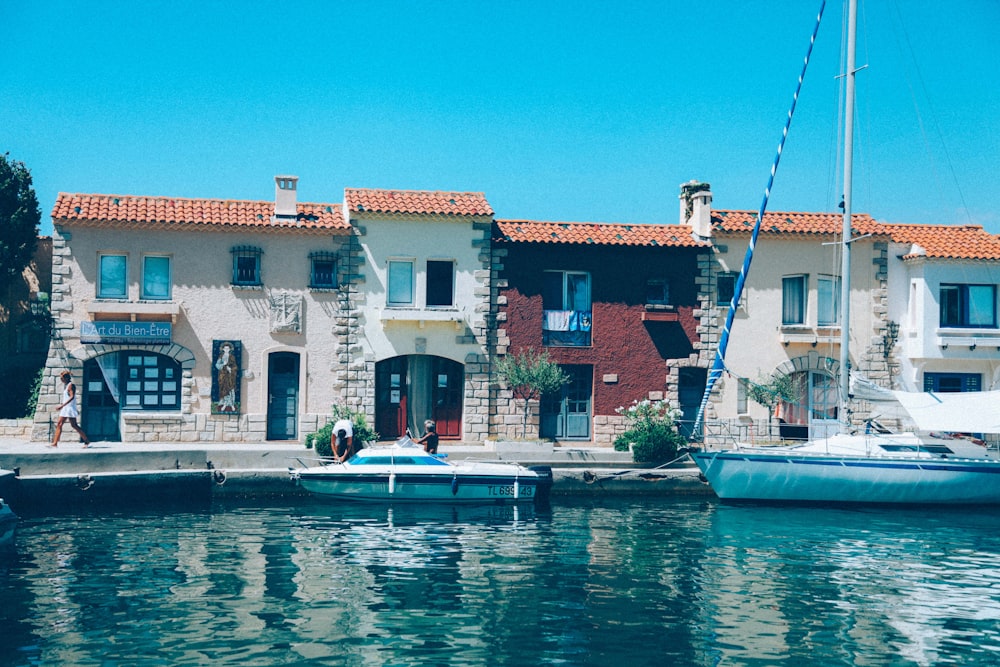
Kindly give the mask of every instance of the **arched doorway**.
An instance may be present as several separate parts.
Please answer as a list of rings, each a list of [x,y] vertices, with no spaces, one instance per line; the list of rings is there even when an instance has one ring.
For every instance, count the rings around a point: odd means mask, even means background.
[[[839,388],[836,378],[828,372],[817,370],[804,370],[792,373],[791,377],[795,398],[792,402],[780,402],[776,412],[781,424],[781,434],[784,439],[820,439],[835,434],[839,429]]]
[[[82,425],[91,440],[121,441],[120,417],[121,411],[181,412],[181,365],[174,358],[149,350],[121,350],[100,355],[85,361],[83,367],[83,386],[81,394],[83,409],[81,416]]]
[[[433,419],[437,425],[437,431],[441,439],[456,440],[462,438],[462,419],[464,384],[464,365],[442,357],[426,355],[407,355],[387,359],[377,363],[375,380],[376,400],[375,428],[382,439],[394,439],[402,436],[408,427],[415,437],[424,433],[423,423],[427,419]]]

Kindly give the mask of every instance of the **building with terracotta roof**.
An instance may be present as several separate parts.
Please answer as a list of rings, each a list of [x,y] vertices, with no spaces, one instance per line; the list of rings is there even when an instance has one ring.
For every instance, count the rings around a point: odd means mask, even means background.
[[[727,434],[738,433],[743,437],[772,437],[769,409],[748,399],[749,383],[767,384],[776,376],[791,375],[796,398],[777,406],[776,417],[783,426],[781,435],[788,437],[815,437],[838,429],[841,318],[840,293],[842,214],[769,212],[764,215],[748,278],[739,302],[726,355],[726,374],[716,385],[706,412],[706,438],[714,427]],[[715,348],[719,340],[757,215],[750,211],[712,210],[709,185],[692,182],[681,187],[680,221],[691,228],[697,237],[713,244],[711,260],[702,267],[703,295],[702,325]],[[887,238],[869,215],[854,214],[855,240],[852,245],[851,318],[851,366],[880,382],[888,381],[888,366],[878,344],[887,326]]]
[[[1000,385],[1000,365],[995,362],[1000,345],[997,285],[1000,281],[1000,238],[975,225],[911,225],[877,222],[864,213],[852,215],[851,309],[850,358],[852,371],[886,388],[914,391],[973,391]],[[765,214],[746,286],[740,300],[726,357],[727,374],[711,396],[706,429],[714,418],[730,434],[735,429],[771,438],[768,410],[748,400],[747,384],[786,375],[792,378],[796,399],[778,404],[775,415],[781,424],[780,434],[787,437],[817,437],[838,427],[841,322],[840,293],[842,214],[772,212]],[[713,297],[704,305],[702,325],[717,342],[756,218],[756,212],[711,210],[711,193],[706,183],[682,185],[681,218],[698,237],[711,242],[714,250],[704,281]],[[864,403],[856,405],[852,420],[857,426],[869,414]]]
[[[546,351],[572,379],[567,388],[535,405],[529,436],[610,444],[626,428],[619,410],[644,399],[666,400],[694,420],[753,228],[755,212],[712,209],[708,184],[683,184],[678,225],[498,220],[483,193],[347,188],[342,204],[297,202],[297,177],[277,176],[274,202],[62,193],[54,204],[50,290],[52,335],[32,438],[49,439],[60,397],[57,375],[71,369],[80,390],[82,422],[92,439],[139,441],[299,441],[329,420],[333,404],[359,409],[385,440],[422,431],[425,419],[436,420],[440,438],[473,442],[521,436],[521,408],[494,376],[495,359],[528,348]],[[886,224],[859,213],[853,216],[850,360],[853,368],[882,386],[907,389],[966,390],[998,386],[1000,338],[997,293],[1000,239],[977,227]],[[816,436],[838,425],[841,214],[772,212],[765,215],[754,261],[737,310],[726,361],[728,372],[709,397],[705,435],[772,435],[770,410],[749,400],[749,383],[791,375],[796,396],[776,410],[782,436]]]
[[[54,207],[52,311],[53,335],[33,438],[48,438],[60,399],[57,375],[65,367],[73,372],[80,395],[82,424],[92,439],[136,441],[232,441],[295,440],[317,428],[339,396],[333,387],[340,354],[350,337],[336,325],[356,241],[339,203],[297,203],[297,178],[277,176],[274,202],[60,193]]]
[[[421,430],[425,419],[436,419],[442,439],[484,439],[488,425],[487,315],[489,311],[490,232],[493,212],[482,193],[465,193],[348,189],[343,204],[297,202],[297,177],[277,176],[274,202],[60,193],[53,210],[54,235],[52,304],[54,335],[33,438],[48,438],[59,399],[56,377],[64,367],[74,372],[80,392],[82,423],[92,439],[139,441],[237,441],[300,440],[329,420],[333,403],[362,411],[386,439]]]
[[[489,392],[490,233],[493,211],[483,193],[348,189],[345,194],[345,214],[360,243],[360,253],[350,281],[349,298],[341,312],[344,328],[353,338],[341,356],[348,373],[339,379],[349,400],[360,398],[382,439],[396,439],[409,429],[414,436],[423,435],[425,419],[435,420],[440,439],[482,441],[487,437],[490,411]]]
[[[667,400],[693,418],[705,384],[707,344],[698,331],[698,257],[709,252],[709,246],[694,239],[689,228],[678,225],[579,223],[497,220],[494,230],[498,354],[517,354],[525,350],[545,351],[572,380],[558,395],[543,397],[532,420],[530,435],[561,440],[590,440],[608,445],[627,427],[619,410],[642,400]],[[520,436],[521,419],[508,393],[499,397],[494,431],[501,437]]]
[[[894,386],[910,391],[977,391],[1000,387],[1000,332],[997,286],[1000,282],[1000,236],[990,234],[979,226],[883,224],[889,238],[889,297],[887,301],[887,317],[890,322],[895,344],[890,357],[896,370]]]

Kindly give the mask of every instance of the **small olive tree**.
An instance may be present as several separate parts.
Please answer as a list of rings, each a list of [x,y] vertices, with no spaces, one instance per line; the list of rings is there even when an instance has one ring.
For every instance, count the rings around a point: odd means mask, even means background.
[[[571,380],[556,363],[551,361],[545,351],[536,353],[531,347],[500,358],[496,361],[495,369],[497,376],[512,391],[515,398],[523,401],[522,438],[526,433],[529,410],[529,401],[540,399],[543,394],[554,392]]]
[[[746,380],[747,394],[748,398],[768,409],[769,427],[773,419],[775,410],[781,401],[790,402],[795,401],[796,395],[794,382],[790,374],[780,374],[767,377],[762,375],[755,382]]]

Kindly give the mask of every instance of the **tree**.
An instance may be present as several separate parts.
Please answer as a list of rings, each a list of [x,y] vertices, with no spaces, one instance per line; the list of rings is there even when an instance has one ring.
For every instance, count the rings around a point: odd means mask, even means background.
[[[38,201],[32,186],[32,179],[29,171],[22,162],[8,160],[9,153],[4,153],[0,158],[0,289],[5,290],[21,273],[30,262],[35,250],[41,217]]]
[[[746,381],[747,395],[750,399],[768,409],[769,422],[773,420],[775,408],[782,402],[792,402],[797,398],[793,379],[790,374],[779,374],[770,377],[760,376],[756,382]]]
[[[554,362],[549,359],[547,352],[536,353],[532,348],[521,349],[519,354],[506,355],[497,360],[495,368],[498,377],[512,390],[514,397],[524,402],[522,432],[522,438],[526,433],[530,401],[540,399],[543,394],[556,391],[571,380]]]

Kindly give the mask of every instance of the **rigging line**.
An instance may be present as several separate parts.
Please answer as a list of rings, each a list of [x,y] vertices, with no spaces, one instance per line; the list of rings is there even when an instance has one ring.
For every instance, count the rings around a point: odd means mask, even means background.
[[[956,189],[964,212],[970,224],[974,224],[971,213],[967,204],[942,132],[938,123],[934,107],[913,49],[909,34],[903,21],[903,16],[898,3],[891,3],[896,13],[906,50],[915,72],[916,81],[930,111],[930,123],[937,138],[941,145],[946,165]],[[938,188],[943,193],[945,189],[941,186],[930,148],[930,144],[924,122],[914,91],[914,87],[904,68],[904,76],[910,91],[914,109],[931,165],[935,180],[938,181]]]
[[[721,376],[724,369],[725,354],[740,296],[745,285],[753,253],[757,240],[782,152],[789,130],[796,105],[816,39],[826,2],[822,0],[816,19],[792,101],[772,165],[763,197],[740,272],[737,278],[723,330],[720,336],[714,362],[706,382],[706,386],[691,434],[699,432],[714,385]]]

